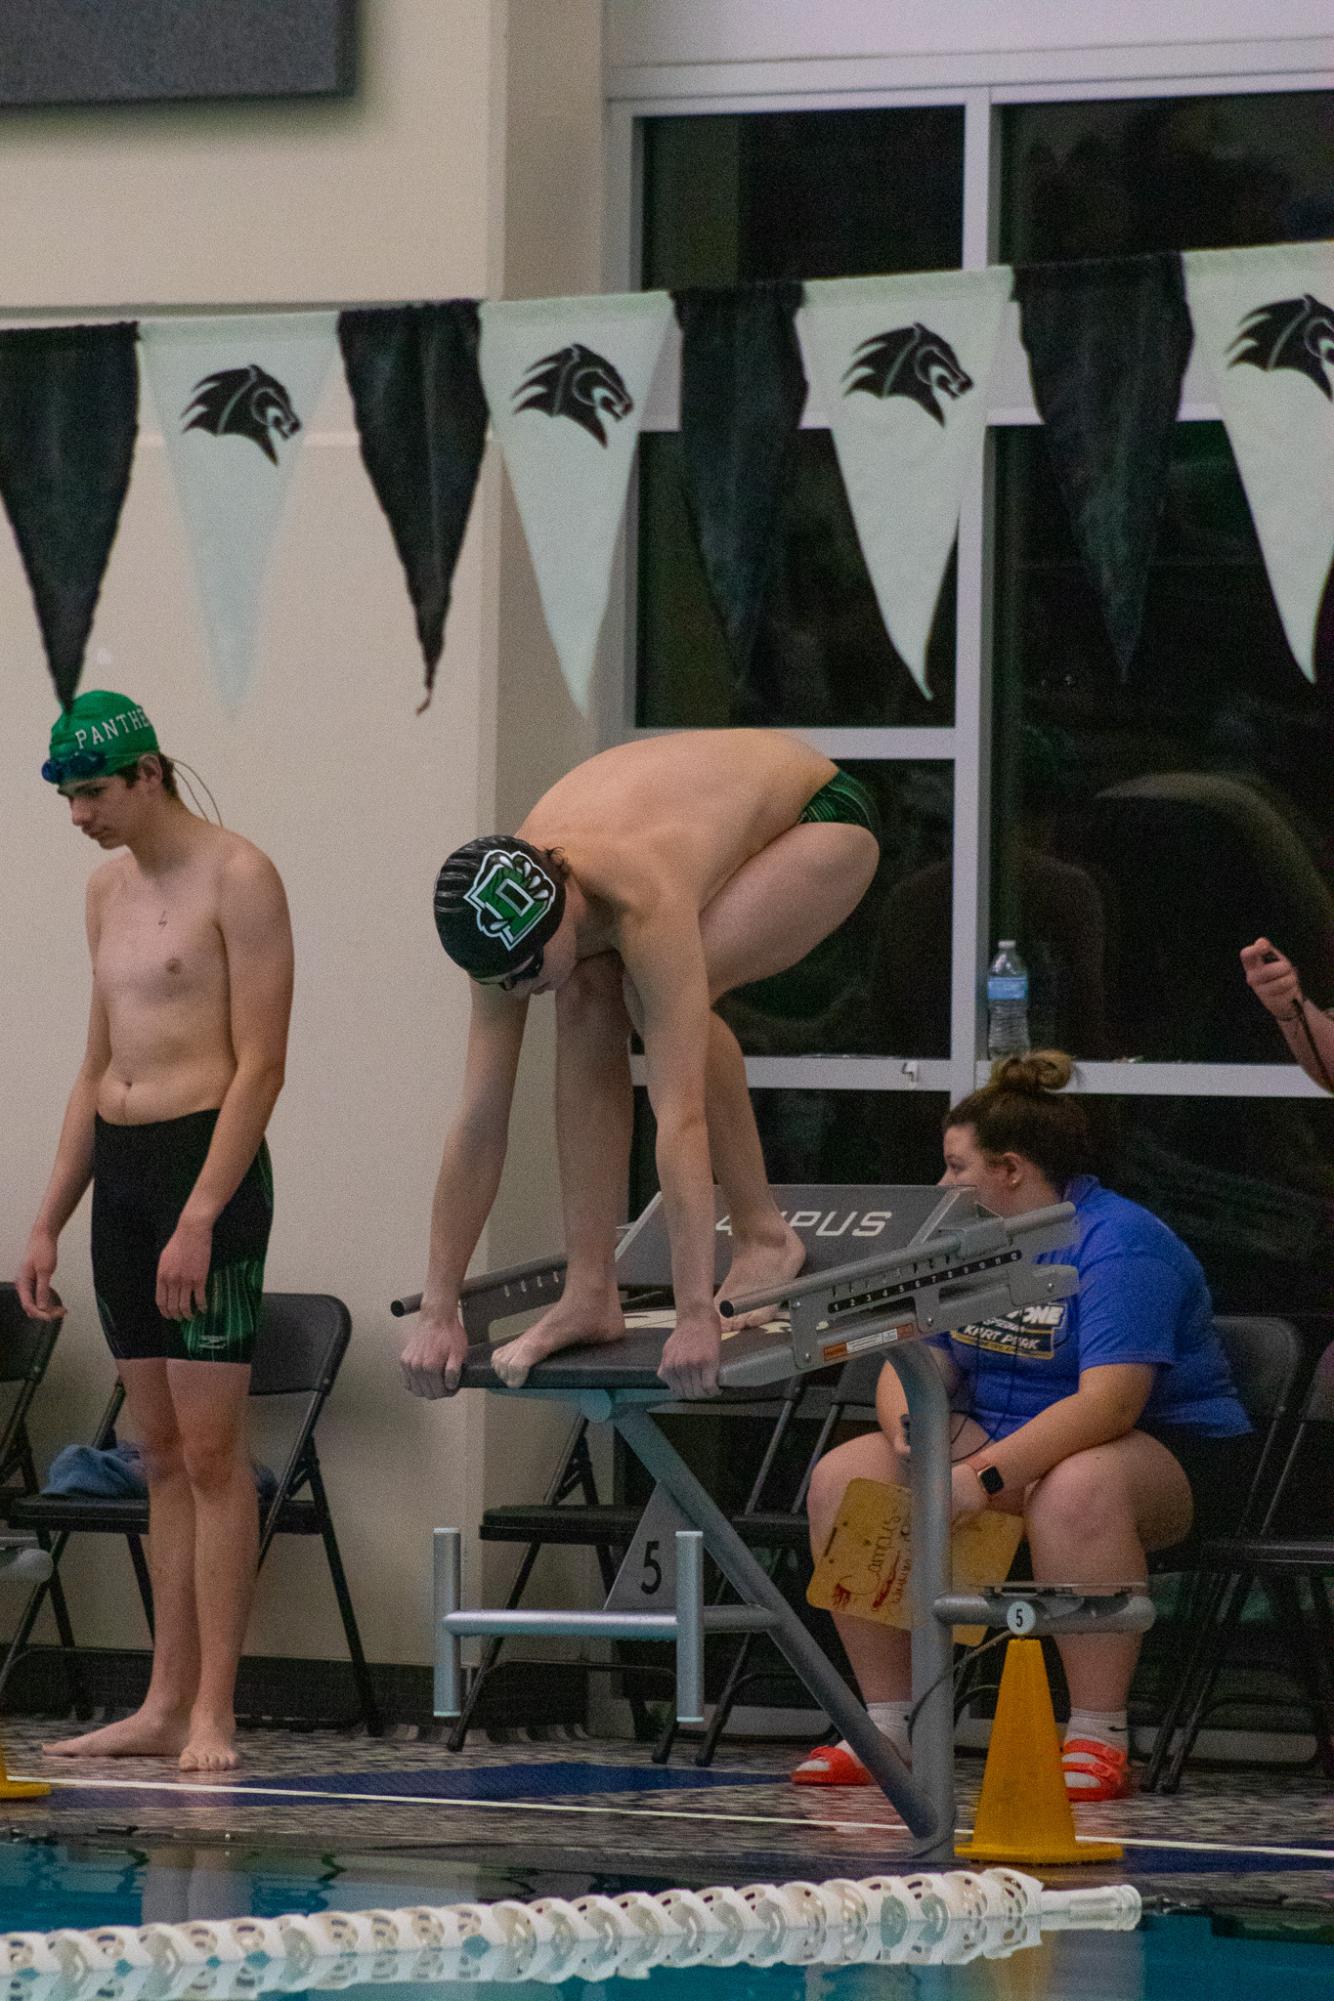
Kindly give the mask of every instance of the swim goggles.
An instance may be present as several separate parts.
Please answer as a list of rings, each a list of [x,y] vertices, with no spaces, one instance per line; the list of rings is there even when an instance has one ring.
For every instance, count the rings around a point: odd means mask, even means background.
[[[505,993],[513,992],[517,985],[539,978],[543,969],[544,948],[539,948],[535,954],[519,968],[498,977],[475,977],[477,984],[496,988]]]
[[[41,768],[41,776],[46,782],[58,785],[75,780],[107,774],[107,754],[100,750],[80,750],[63,759],[46,759]]]

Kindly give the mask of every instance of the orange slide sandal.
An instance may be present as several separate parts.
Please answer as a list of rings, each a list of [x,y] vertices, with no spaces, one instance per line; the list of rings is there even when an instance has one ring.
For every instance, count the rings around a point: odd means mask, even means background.
[[[791,1775],[793,1784],[817,1786],[872,1786],[875,1782],[871,1774],[856,1756],[842,1746],[821,1746],[811,1751]]]
[[[1100,1740],[1085,1738],[1068,1739],[1063,1748],[1062,1762],[1068,1797],[1073,1805],[1115,1800],[1129,1796],[1134,1789],[1127,1752]]]

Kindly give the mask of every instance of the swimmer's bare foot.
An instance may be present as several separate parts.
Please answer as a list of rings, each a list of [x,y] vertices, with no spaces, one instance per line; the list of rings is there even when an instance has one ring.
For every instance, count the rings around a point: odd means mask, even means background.
[[[215,1772],[234,1769],[240,1760],[235,1745],[235,1719],[198,1719],[191,1717],[188,1738],[180,1754],[179,1766],[182,1771]]]
[[[132,1715],[87,1733],[42,1745],[45,1755],[67,1757],[178,1757],[183,1750],[189,1737],[189,1719],[183,1713],[140,1710]]]
[[[748,1240],[736,1243],[731,1268],[717,1296],[718,1303],[743,1296],[774,1287],[773,1303],[724,1320],[724,1327],[731,1329],[759,1326],[772,1319],[786,1283],[801,1273],[806,1260],[806,1250],[800,1236],[784,1222],[781,1236],[764,1241]]]
[[[523,1333],[494,1351],[491,1358],[494,1373],[509,1387],[521,1388],[533,1366],[567,1347],[612,1343],[625,1337],[624,1314],[614,1285],[603,1291],[564,1296]]]

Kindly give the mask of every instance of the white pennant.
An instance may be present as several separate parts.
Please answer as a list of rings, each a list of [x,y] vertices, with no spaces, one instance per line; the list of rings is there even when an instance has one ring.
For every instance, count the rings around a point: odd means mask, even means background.
[[[856,529],[885,627],[923,694],[930,695],[926,680],[926,651],[942,578],[955,537],[964,483],[983,443],[988,391],[1013,273],[1004,266],[971,271],[808,282],[797,322],[810,379],[831,430]]]
[[[191,545],[206,630],[220,692],[229,708],[244,695],[252,667],[264,574],[295,461],[336,351],[336,315],[330,312],[148,321],[141,323],[141,365],[152,392]]]
[[[1249,502],[1277,606],[1291,650],[1308,679],[1314,680],[1315,627],[1334,557],[1334,244],[1326,242],[1249,249],[1185,253],[1183,261],[1197,348],[1211,370],[1216,395]]]
[[[531,555],[548,625],[567,685],[579,709],[586,713],[599,634],[609,596],[611,569],[637,437],[672,308],[666,292],[575,299],[485,303],[481,307],[480,368],[492,425],[502,449]]]

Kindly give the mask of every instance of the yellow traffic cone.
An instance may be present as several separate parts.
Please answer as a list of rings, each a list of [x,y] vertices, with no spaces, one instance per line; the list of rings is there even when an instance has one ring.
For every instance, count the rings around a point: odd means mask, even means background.
[[[1012,1639],[1008,1645],[971,1841],[957,1848],[959,1858],[1023,1865],[1047,1865],[1120,1860],[1123,1849],[1115,1842],[1078,1840],[1063,1776],[1061,1752],[1041,1644],[1037,1639]]]
[[[53,1791],[51,1785],[44,1782],[14,1780],[9,1777],[2,1747],[0,1747],[0,1800],[46,1797]]]

